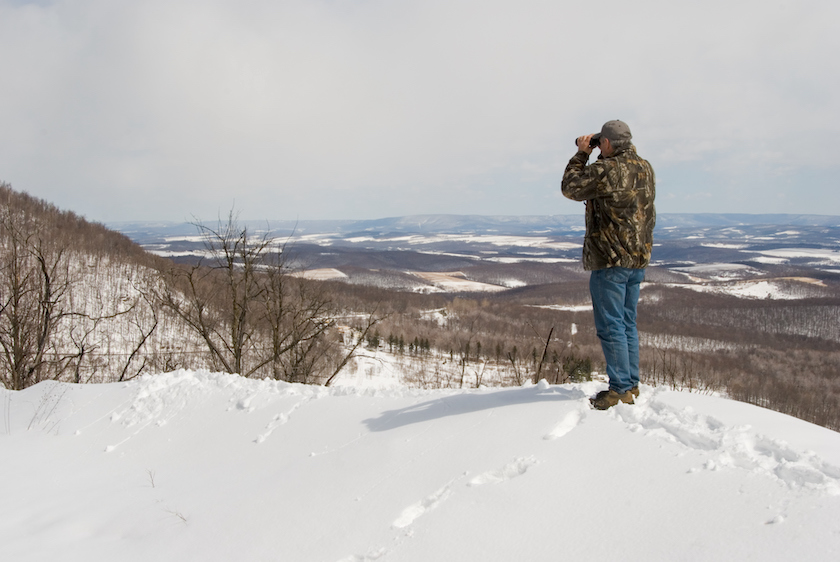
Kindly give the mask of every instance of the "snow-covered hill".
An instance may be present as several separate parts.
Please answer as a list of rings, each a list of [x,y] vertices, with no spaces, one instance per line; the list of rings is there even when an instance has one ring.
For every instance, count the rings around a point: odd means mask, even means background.
[[[714,397],[644,388],[639,403],[602,412],[590,410],[586,398],[600,388],[600,383],[558,386],[540,385],[502,390],[442,391],[304,386],[203,372],[181,371],[116,384],[78,385],[43,383],[21,392],[0,391],[3,517],[0,521],[0,560],[231,561],[356,562],[360,561],[753,560],[835,560],[840,546],[840,434],[771,411]]]

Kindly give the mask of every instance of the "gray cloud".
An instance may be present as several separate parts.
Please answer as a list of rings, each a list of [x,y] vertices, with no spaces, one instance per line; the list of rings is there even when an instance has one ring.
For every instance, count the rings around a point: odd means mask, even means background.
[[[840,14],[840,6],[824,1],[722,1],[686,2],[602,0],[591,4],[551,0],[288,1],[146,0],[134,3],[82,0],[32,3],[0,0],[0,67],[6,83],[0,91],[0,180],[96,220],[181,219],[193,215],[212,217],[236,203],[246,218],[361,218],[421,212],[490,213],[567,213],[581,210],[558,196],[559,182],[575,136],[597,130],[606,119],[621,118],[632,126],[639,151],[658,169],[661,211],[840,213],[836,160],[825,154],[840,125],[837,90],[840,38],[828,27]]]

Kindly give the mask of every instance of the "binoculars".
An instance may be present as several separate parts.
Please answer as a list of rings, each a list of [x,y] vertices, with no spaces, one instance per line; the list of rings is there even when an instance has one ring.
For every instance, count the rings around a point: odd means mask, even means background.
[[[600,139],[601,135],[600,134],[596,134],[592,136],[589,142],[589,148],[593,148],[593,149],[599,146]],[[574,141],[575,146],[577,146],[577,137]]]

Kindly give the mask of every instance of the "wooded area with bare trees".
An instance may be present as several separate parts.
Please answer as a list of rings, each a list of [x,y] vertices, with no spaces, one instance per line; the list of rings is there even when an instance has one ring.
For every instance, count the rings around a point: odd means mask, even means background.
[[[303,383],[328,384],[359,347],[342,345],[336,319],[346,315],[339,307],[334,295],[319,283],[291,274],[284,262],[283,248],[268,236],[254,236],[232,215],[217,225],[196,224],[197,232],[206,242],[206,257],[193,264],[178,264],[149,255],[121,235],[2,185],[0,189],[0,243],[4,249],[0,266],[0,342],[2,349],[0,379],[7,389],[22,389],[44,380],[64,380],[82,383],[127,380],[141,374],[185,368],[200,368]],[[363,335],[378,322],[375,303],[369,311],[364,303],[351,312],[359,317]]]

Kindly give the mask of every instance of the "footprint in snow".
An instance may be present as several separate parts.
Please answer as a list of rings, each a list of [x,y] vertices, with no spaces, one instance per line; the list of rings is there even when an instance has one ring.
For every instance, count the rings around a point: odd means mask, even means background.
[[[275,415],[272,420],[266,427],[266,431],[257,437],[254,441],[257,444],[261,444],[279,427],[287,423],[294,412],[313,399],[310,397],[302,400],[293,405],[288,412]]]
[[[796,451],[782,441],[754,433],[749,426],[729,427],[717,419],[695,412],[692,408],[677,409],[652,399],[646,406],[613,411],[613,416],[626,423],[635,431],[639,431],[681,444],[687,448],[706,453],[710,457],[703,466],[708,470],[720,470],[724,468],[738,468],[760,473],[776,478],[793,488],[805,487],[824,492],[830,495],[840,495],[840,468],[826,463],[814,453]]]
[[[585,415],[581,410],[573,410],[568,412],[561,422],[549,433],[543,437],[545,440],[551,440],[563,437],[571,431],[581,422]]]
[[[400,516],[392,523],[392,527],[399,529],[407,527],[420,517],[429,511],[435,508],[448,498],[451,494],[451,484],[448,484],[426,498],[404,509]]]
[[[500,483],[525,474],[529,468],[537,464],[537,460],[532,456],[527,457],[521,457],[506,465],[500,469],[483,473],[470,480],[468,486],[476,486],[488,484]]]
[[[265,441],[273,432],[276,429],[280,426],[288,422],[289,418],[289,414],[282,413],[274,416],[272,420],[266,427],[266,432],[260,435],[255,439],[255,443],[259,444]]]

